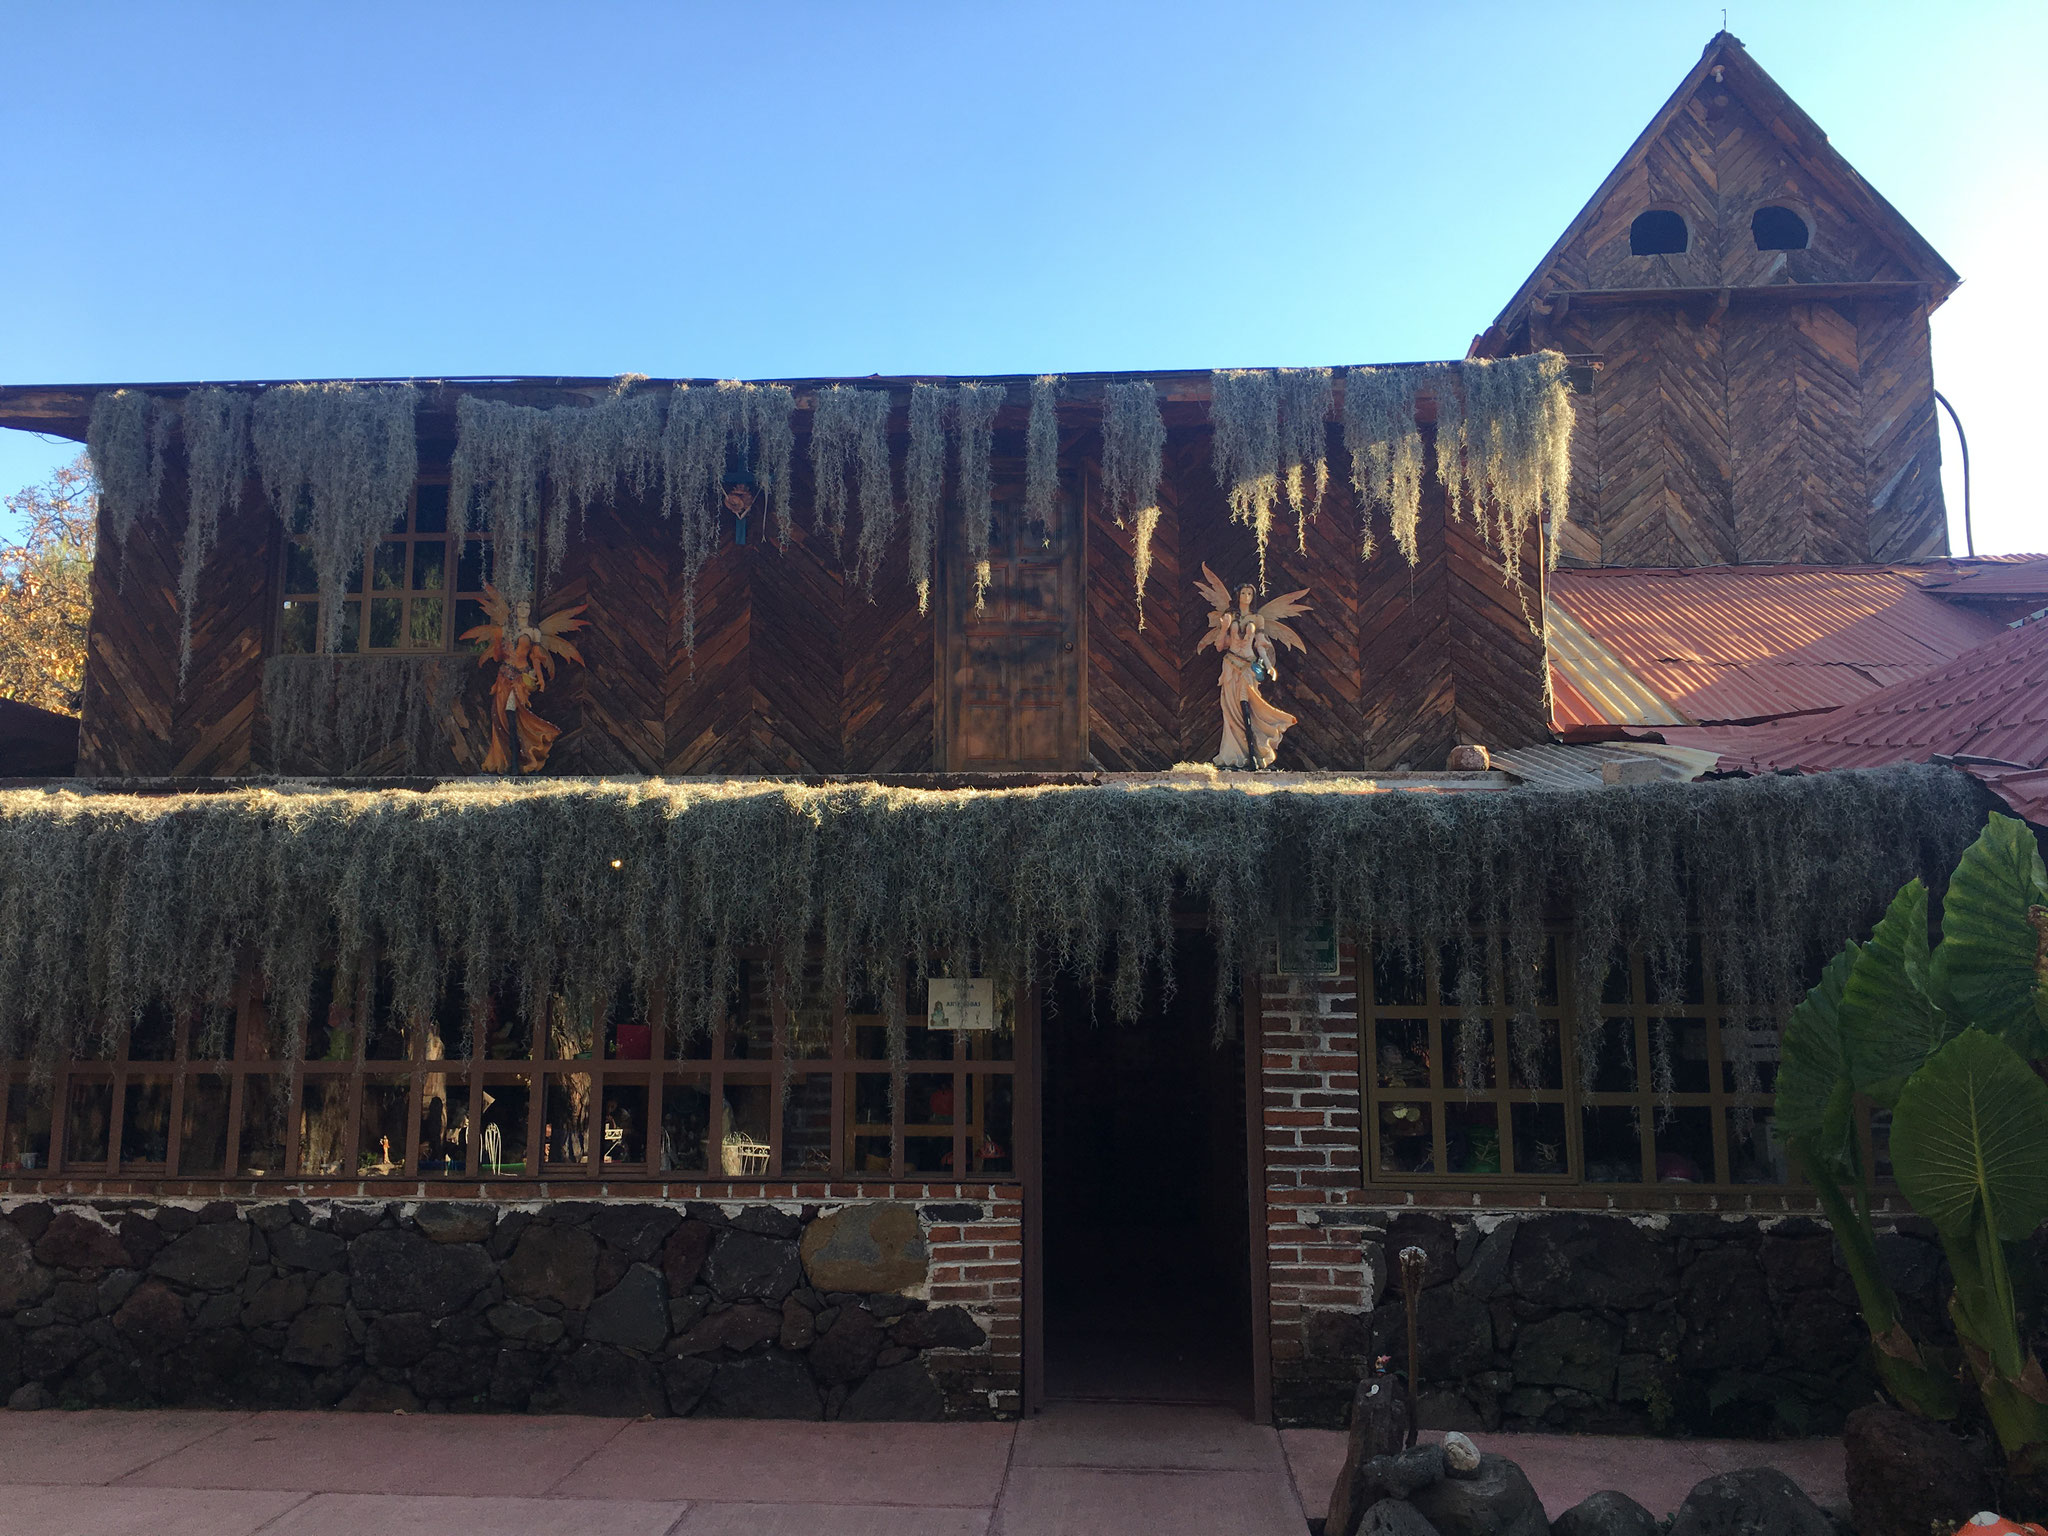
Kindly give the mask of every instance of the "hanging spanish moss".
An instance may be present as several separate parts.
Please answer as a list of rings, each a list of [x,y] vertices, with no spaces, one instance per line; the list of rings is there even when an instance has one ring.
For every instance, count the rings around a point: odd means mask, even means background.
[[[240,505],[249,471],[249,426],[252,402],[249,394],[218,388],[192,390],[183,400],[180,411],[187,466],[188,512],[180,566],[178,592],[180,619],[179,685],[182,690],[191,661],[193,614],[196,608],[200,572],[217,541],[220,518]]]
[[[991,466],[994,420],[1007,394],[1003,384],[973,382],[960,384],[955,391],[958,434],[956,445],[957,483],[966,557],[971,567],[975,610],[982,611],[992,575],[989,552],[989,542],[993,512],[993,482]]]
[[[1059,426],[1056,407],[1063,379],[1057,375],[1043,375],[1032,380],[1026,441],[1025,517],[1048,541],[1057,522],[1059,489]]]
[[[667,424],[663,435],[664,513],[677,523],[682,568],[684,649],[694,665],[697,584],[703,569],[718,548],[723,511],[722,500],[729,455],[736,449],[743,456],[748,442],[747,399],[742,386],[727,380],[713,387],[696,389],[679,382],[670,391]]]
[[[544,503],[542,475],[548,465],[552,436],[548,411],[464,394],[457,404],[457,443],[451,460],[450,502],[471,532],[487,532],[491,540],[491,581],[497,591],[511,606],[530,605],[537,595],[537,561]]]
[[[920,382],[912,386],[908,417],[908,442],[905,473],[905,486],[909,531],[909,574],[917,592],[919,614],[928,612],[936,534],[942,509],[945,462],[945,425],[951,398],[950,391],[939,384]]]
[[[1418,370],[1417,387],[1430,395],[1435,404],[1434,467],[1445,492],[1448,515],[1461,517],[1471,510],[1466,495],[1470,483],[1467,450],[1466,402],[1460,363],[1432,364]]]
[[[291,534],[308,534],[321,597],[322,646],[330,651],[341,636],[344,590],[372,541],[406,514],[417,473],[417,447],[414,423],[417,394],[411,385],[363,385],[340,383],[286,385],[263,390],[252,408],[251,433],[256,460],[271,507]]]
[[[1266,553],[1273,511],[1279,498],[1280,438],[1280,393],[1274,373],[1269,370],[1215,370],[1211,376],[1212,457],[1217,478],[1224,491],[1231,518],[1253,528],[1258,556],[1258,585],[1262,592],[1266,586]]]
[[[142,390],[117,390],[96,394],[88,426],[87,446],[107,523],[111,551],[119,556],[137,519],[157,511],[172,412]]]
[[[1359,513],[1361,558],[1370,558],[1375,547],[1372,518],[1375,507],[1383,510],[1395,545],[1411,567],[1420,563],[1417,539],[1421,489],[1425,471],[1424,444],[1416,418],[1417,388],[1423,369],[1362,367],[1348,370],[1345,377],[1344,436]]]
[[[893,526],[894,506],[887,436],[889,396],[885,390],[865,390],[853,386],[833,385],[815,392],[810,450],[814,475],[814,525],[830,531],[836,552],[843,550],[847,508],[856,498],[863,523],[874,522],[888,529]]]
[[[1464,392],[1467,497],[1485,536],[1499,549],[1509,583],[1518,582],[1523,549],[1530,531],[1540,525],[1547,506],[1560,523],[1566,513],[1572,416],[1565,379],[1565,358],[1554,351],[1498,360],[1471,359],[1460,365]]]
[[[1135,588],[1139,628],[1144,629],[1144,594],[1152,563],[1153,538],[1160,519],[1159,491],[1166,432],[1156,390],[1149,380],[1111,383],[1105,386],[1102,428],[1101,492],[1106,509],[1119,527],[1134,523],[1133,552]]]
[[[661,466],[664,402],[659,391],[632,392],[632,384],[644,381],[644,376],[621,375],[611,394],[590,407],[558,406],[547,411],[547,453],[545,466],[551,492],[544,530],[546,580],[551,584],[560,574],[571,524],[580,532],[591,506],[613,504],[620,485],[643,502],[654,489]]]
[[[467,677],[476,671],[471,655],[433,654],[412,656],[278,655],[266,660],[261,693],[271,733],[271,761],[275,771],[285,773],[418,775],[442,754],[448,716]]]
[[[1318,513],[1329,483],[1327,419],[1333,406],[1332,370],[1325,368],[1278,369],[1277,374],[1279,398],[1278,426],[1280,470],[1283,489],[1296,518],[1298,551],[1307,553],[1306,526]]]
[[[778,547],[787,550],[792,524],[792,485],[794,446],[794,393],[788,386],[779,384],[747,385],[748,420],[753,436],[752,468],[766,517]]]
[[[1176,909],[1203,912],[1228,978],[1282,922],[1331,922],[1430,960],[1449,950],[1473,1000],[1485,947],[1466,942],[1475,924],[1501,936],[1509,1008],[1532,1003],[1544,934],[1569,902],[1578,1016],[1595,1020],[1609,956],[1630,943],[1645,950],[1654,986],[1679,981],[1688,931],[1713,931],[1712,974],[1736,1009],[1774,1018],[1800,991],[1801,965],[1866,927],[1907,877],[1941,878],[1983,819],[1972,783],[1948,768],[1899,769],[1562,792],[1253,794],[1207,787],[1074,786],[992,791],[691,781],[473,783],[422,793],[246,790],[215,795],[131,796],[34,789],[0,793],[0,1051],[39,1058],[107,1038],[151,1002],[197,1017],[230,1003],[245,956],[254,960],[294,1055],[318,963],[333,960],[338,992],[353,993],[378,958],[397,1020],[426,1018],[453,981],[479,1010],[495,988],[510,988],[530,1023],[561,1000],[659,999],[671,1029],[699,1032],[720,1018],[739,954],[764,948],[785,995],[815,942],[825,988],[885,994],[901,1013],[900,973],[970,957],[1004,983],[1104,974],[1116,1014],[1129,1019],[1172,960]],[[1586,1029],[1580,1072],[1598,1069],[1598,1033]]]

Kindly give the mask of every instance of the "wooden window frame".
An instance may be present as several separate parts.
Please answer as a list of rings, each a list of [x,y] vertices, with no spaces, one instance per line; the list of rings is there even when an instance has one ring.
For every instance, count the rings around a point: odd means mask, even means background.
[[[1461,1005],[1443,1002],[1436,962],[1426,965],[1424,1003],[1378,1003],[1370,938],[1359,942],[1346,962],[1358,999],[1361,1079],[1361,1149],[1367,1187],[1598,1189],[1624,1194],[1690,1189],[1722,1196],[1784,1191],[1804,1186],[1794,1167],[1781,1182],[1736,1182],[1731,1175],[1735,1115],[1745,1108],[1767,1117],[1774,1107],[1771,1087],[1747,1094],[1735,1089],[1726,1041],[1742,1010],[1720,997],[1704,940],[1697,958],[1695,996],[1652,1001],[1647,964],[1641,952],[1630,954],[1627,1001],[1602,1001],[1598,1017],[1627,1027],[1637,1071],[1634,1088],[1623,1091],[1582,1090],[1573,1060],[1578,1029],[1568,929],[1550,929],[1556,968],[1556,1004],[1538,1006],[1538,1017],[1557,1020],[1562,1087],[1554,1091],[1511,1086],[1507,1008],[1500,995],[1497,964],[1484,1014],[1494,1033],[1495,1085],[1469,1094],[1451,1077],[1448,1040],[1465,1016]],[[1445,1172],[1447,1111],[1456,1104],[1490,1101],[1500,1106],[1502,1173]],[[1564,1105],[1565,1171],[1558,1174],[1512,1172],[1511,1105],[1556,1101]],[[1639,1177],[1632,1181],[1586,1179],[1585,1117],[1594,1108],[1627,1108],[1639,1126]],[[1703,1091],[1659,1092],[1652,1074],[1652,1034],[1682,1022],[1699,1022],[1706,1034],[1706,1085]],[[1706,1111],[1711,1132],[1712,1166],[1699,1180],[1658,1180],[1658,1124],[1672,1111]],[[1427,1019],[1432,1032],[1428,1086],[1380,1086],[1378,1067],[1380,1021]],[[1430,1104],[1432,1154],[1429,1172],[1382,1169],[1382,1106],[1399,1101]],[[1872,1122],[1866,1104],[1859,1116],[1866,1166],[1875,1169]],[[1493,938],[1488,951],[1497,963],[1500,940]]]
[[[484,601],[482,587],[464,588],[457,585],[465,545],[476,544],[484,550],[484,567],[488,575],[490,537],[467,528],[450,503],[443,532],[420,532],[417,528],[420,489],[449,486],[446,475],[423,474],[408,494],[405,532],[382,532],[364,546],[359,586],[341,600],[360,604],[356,648],[333,653],[353,657],[433,656],[460,652],[463,627],[458,615],[463,603]],[[379,595],[374,585],[377,548],[393,542],[406,547],[401,588],[383,595],[401,600],[400,634],[410,635],[414,602],[438,598],[442,603],[439,641],[431,646],[371,647],[370,642],[370,605]],[[309,536],[287,534],[280,543],[276,562],[278,598],[273,606],[273,652],[277,654],[314,654],[284,650],[286,604],[323,602],[319,592],[290,587],[290,565],[292,549],[309,544]],[[444,546],[443,584],[440,589],[414,589],[411,585],[414,546],[439,542]],[[320,621],[316,605],[316,636]]]
[[[534,1186],[555,1182],[749,1182],[863,1178],[942,1183],[1016,1183],[1023,1174],[1027,1079],[1020,1031],[1008,1032],[1008,1057],[977,1056],[979,1032],[954,1032],[950,1055],[897,1061],[862,1053],[854,1029],[881,1016],[850,1014],[844,997],[830,1000],[830,1036],[820,1052],[795,1051],[789,1007],[768,998],[772,1045],[765,1057],[732,1053],[725,1030],[713,1030],[706,1055],[684,1055],[672,1048],[658,998],[647,1011],[648,1053],[644,1059],[608,1056],[608,1016],[592,1017],[589,1055],[556,1055],[551,1030],[530,1030],[521,1056],[493,1056],[481,1031],[466,1055],[429,1055],[432,1028],[408,1029],[400,1056],[374,1056],[362,998],[335,1011],[349,1033],[347,1053],[334,1059],[276,1056],[260,987],[245,977],[235,999],[233,1048],[225,1058],[199,1054],[194,1022],[178,1022],[171,1060],[130,1060],[132,1032],[124,1028],[107,1060],[61,1058],[48,1081],[49,1143],[40,1168],[0,1170],[0,1177],[110,1178],[281,1186],[310,1184]],[[956,1106],[973,1106],[951,1120],[951,1168],[920,1169],[907,1164],[905,1136],[941,1129],[903,1123],[909,1077],[950,1076]],[[760,1171],[727,1172],[722,1164],[717,1107],[731,1082],[763,1086],[769,1093],[767,1166]],[[785,1167],[786,1082],[828,1074],[831,1092],[826,1166]],[[663,1097],[671,1085],[701,1083],[713,1108],[702,1168],[662,1167]],[[483,1162],[484,1095],[495,1085],[515,1083],[528,1089],[525,1156],[518,1173],[488,1172]],[[421,1134],[428,1078],[466,1089],[469,1114],[461,1167],[422,1168]],[[122,1162],[126,1085],[145,1078],[167,1079],[171,1090],[164,1162]],[[853,1100],[855,1078],[864,1072],[888,1075],[891,1095],[890,1160],[887,1171],[853,1167]],[[193,1082],[214,1077],[226,1081],[225,1144],[219,1168],[184,1170],[185,1108]],[[362,1166],[366,1089],[382,1078],[402,1079],[406,1089],[403,1149],[386,1173]],[[547,1094],[552,1080],[570,1073],[589,1076],[582,1159],[564,1164],[546,1159]],[[332,1170],[301,1170],[307,1087],[324,1081],[345,1084]],[[73,1089],[98,1082],[109,1085],[108,1148],[104,1158],[79,1158],[66,1146]],[[604,1109],[607,1088],[640,1088],[645,1094],[641,1157],[625,1163],[605,1156]],[[248,1118],[258,1108],[251,1080],[275,1080],[286,1095],[286,1122],[276,1143],[283,1166],[250,1169]],[[976,1137],[986,1136],[989,1084],[1009,1079],[1011,1124],[1005,1168],[981,1172]],[[0,1146],[5,1146],[14,1086],[35,1086],[29,1062],[0,1061]]]

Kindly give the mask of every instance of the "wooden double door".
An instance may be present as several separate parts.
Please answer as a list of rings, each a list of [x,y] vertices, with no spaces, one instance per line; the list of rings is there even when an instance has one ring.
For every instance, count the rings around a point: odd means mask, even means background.
[[[990,578],[982,608],[976,609],[974,575],[958,518],[950,518],[940,564],[942,619],[938,632],[942,706],[939,724],[941,767],[948,772],[1061,771],[1087,767],[1082,575],[1084,550],[1079,480],[1064,475],[1050,527],[1025,517],[1023,479],[1020,473],[997,478],[989,539]]]

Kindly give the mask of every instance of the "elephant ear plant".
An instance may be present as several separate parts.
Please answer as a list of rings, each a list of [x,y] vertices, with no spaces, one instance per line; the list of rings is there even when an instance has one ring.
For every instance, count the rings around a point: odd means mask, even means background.
[[[1950,1315],[1989,1418],[2010,1463],[2022,1473],[2048,1469],[2048,1379],[2028,1346],[2020,1317],[2035,1276],[2025,1245],[2048,1218],[2048,1088],[2040,1069],[2048,1053],[2048,878],[2030,830],[2017,820],[1995,815],[1963,855],[1945,894],[1941,943],[1930,945],[1928,895],[1917,879],[1903,888],[1866,943],[1849,943],[1795,1011],[1786,1031],[1777,1092],[1778,1122],[1835,1227],[1870,1330],[1880,1377],[1900,1405],[1930,1418],[1951,1418],[1958,1408],[1956,1384],[1932,1364],[1901,1324],[1897,1299],[1879,1269],[1853,1112],[1858,1094],[1891,1111],[1891,1158],[1903,1195],[1937,1228],[1955,1280]]]

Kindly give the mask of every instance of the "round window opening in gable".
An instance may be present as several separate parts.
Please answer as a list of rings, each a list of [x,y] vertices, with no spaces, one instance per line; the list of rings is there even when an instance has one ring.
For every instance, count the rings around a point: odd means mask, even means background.
[[[1766,251],[1807,249],[1810,235],[1808,224],[1797,212],[1783,206],[1767,205],[1757,208],[1752,217],[1752,231],[1756,248]]]
[[[1630,254],[1641,256],[1683,254],[1687,251],[1689,242],[1687,226],[1681,215],[1671,210],[1649,210],[1637,216],[1630,228]]]

